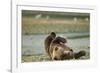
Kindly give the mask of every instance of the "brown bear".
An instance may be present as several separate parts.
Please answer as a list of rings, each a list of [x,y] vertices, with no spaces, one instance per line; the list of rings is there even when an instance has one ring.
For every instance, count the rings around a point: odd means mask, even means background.
[[[51,42],[56,36],[55,32],[51,32],[49,36],[47,36],[44,42],[44,44],[45,50],[48,55],[51,55],[49,53],[49,49]]]
[[[45,44],[44,42],[46,53],[49,55],[50,59],[55,60],[60,60],[73,59],[78,59],[82,56],[85,56],[86,52],[84,51],[80,51],[76,53],[74,53],[72,49],[65,45],[66,42],[67,44],[67,40],[65,38],[61,37],[58,36],[57,38],[55,32],[51,32],[51,33],[45,40]]]
[[[85,56],[86,52],[85,54],[85,51],[80,51],[76,53],[74,53],[72,49],[69,47],[65,45],[66,41],[66,39],[61,37],[57,37],[53,40],[52,41],[50,45],[49,51],[50,55],[50,58],[53,60],[64,60],[69,59],[67,60],[72,59],[78,59],[82,56]]]

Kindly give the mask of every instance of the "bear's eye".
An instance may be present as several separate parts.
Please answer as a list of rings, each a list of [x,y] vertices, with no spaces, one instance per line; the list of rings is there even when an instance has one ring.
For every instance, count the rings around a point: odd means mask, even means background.
[[[56,51],[59,49],[56,47],[55,50]]]

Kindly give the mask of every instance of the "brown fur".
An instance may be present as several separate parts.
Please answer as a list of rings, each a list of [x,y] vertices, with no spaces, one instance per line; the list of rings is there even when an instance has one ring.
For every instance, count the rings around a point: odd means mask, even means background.
[[[86,52],[82,50],[78,52],[74,53],[74,51],[70,48],[64,44],[51,44],[49,51],[50,52],[50,56],[52,60],[64,60],[75,59],[79,59],[81,57],[86,55]]]
[[[46,37],[44,44],[46,53],[49,55],[50,55],[49,52],[50,45],[52,41],[56,36],[55,32],[51,32],[49,36]]]
[[[86,54],[86,52],[82,50],[82,51],[77,52],[79,53],[74,53],[74,57],[75,59],[79,59],[81,56],[85,56]]]
[[[78,59],[82,56],[85,56],[86,52],[84,51],[80,51],[76,53],[74,53],[72,49],[64,44],[67,42],[65,38],[61,37],[56,37],[56,35],[53,31],[45,40],[45,48],[46,52],[52,60],[61,60],[72,59],[76,58],[74,59]]]
[[[73,54],[72,56],[73,53],[72,52],[74,51],[67,46],[64,44],[67,42],[65,38],[61,37],[57,37],[51,42],[49,52],[50,53],[50,57],[51,59],[62,60],[66,58],[67,59],[73,58]],[[69,52],[70,53],[68,57],[68,55],[69,54],[64,52]],[[70,57],[69,58],[69,56],[70,56]]]
[[[65,45],[66,41],[66,39],[61,37],[57,37],[51,42],[49,51],[50,55],[50,58],[53,60],[65,60],[74,59],[78,59],[82,56],[85,56],[86,52],[84,51],[80,51],[76,53],[74,53],[74,51],[69,47]]]
[[[71,49],[65,45],[63,44],[51,44],[50,46],[49,53],[50,51],[50,55],[53,61],[54,60],[59,60],[72,59],[73,57],[73,53],[72,49]],[[68,53],[67,54],[67,52],[68,52]]]

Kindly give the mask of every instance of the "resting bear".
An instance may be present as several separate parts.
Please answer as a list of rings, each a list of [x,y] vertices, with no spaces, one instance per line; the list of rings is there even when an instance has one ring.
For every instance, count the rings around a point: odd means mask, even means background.
[[[55,60],[60,60],[73,59],[78,59],[82,56],[85,56],[86,52],[85,54],[85,51],[80,51],[76,53],[74,53],[74,51],[69,47],[64,44],[68,42],[67,41],[65,38],[57,36],[59,37],[56,37],[56,34],[54,32],[50,32],[52,33],[45,39],[45,49],[47,54],[49,55],[50,59]]]
[[[52,41],[50,45],[49,51],[50,55],[50,58],[53,60],[64,60],[69,59],[67,60],[72,59],[78,59],[82,56],[85,56],[86,52],[84,51],[83,50],[75,53],[71,48],[65,45],[66,41],[65,38],[59,37],[57,37],[53,40]]]

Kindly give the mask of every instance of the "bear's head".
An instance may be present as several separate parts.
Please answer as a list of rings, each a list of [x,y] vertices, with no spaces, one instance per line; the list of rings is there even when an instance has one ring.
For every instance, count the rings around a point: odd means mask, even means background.
[[[52,60],[59,60],[72,59],[74,55],[73,52],[73,50],[69,48],[65,45],[61,44],[57,44],[53,49],[52,58]]]

